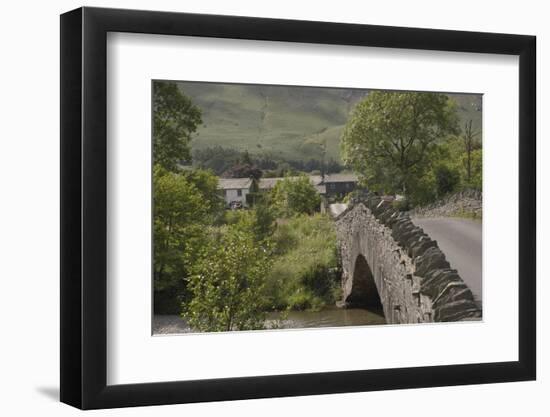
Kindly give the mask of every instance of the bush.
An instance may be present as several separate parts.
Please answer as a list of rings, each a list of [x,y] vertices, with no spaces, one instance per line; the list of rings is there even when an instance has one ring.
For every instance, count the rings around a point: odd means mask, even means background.
[[[326,216],[318,214],[311,216],[301,215],[280,224],[273,237],[273,245],[274,263],[267,276],[265,290],[266,308],[279,310],[284,309],[318,309],[325,305],[335,303],[339,294],[339,284],[337,262],[336,237],[332,221]]]
[[[300,311],[309,310],[317,311],[321,309],[324,304],[323,300],[317,297],[306,291],[302,291],[296,292],[290,295],[288,301],[288,309]]]
[[[302,175],[296,178],[292,177],[287,177],[283,180],[278,182],[271,192],[271,201],[279,216],[284,217],[290,217],[301,214],[312,214],[320,210],[321,199],[315,187],[312,185],[308,176]]]
[[[460,173],[456,170],[452,169],[445,165],[439,165],[435,170],[435,175],[437,186],[437,192],[438,196],[443,196],[452,192],[456,190],[460,182]]]
[[[209,173],[202,171],[190,173],[176,173],[167,171],[156,164],[153,173],[154,205],[153,209],[154,239],[154,257],[153,261],[154,287],[155,291],[164,291],[164,294],[175,294],[184,291],[187,273],[183,257],[183,253],[194,253],[201,248],[205,236],[205,232],[218,215],[218,198],[216,193],[217,179]],[[166,303],[176,302],[175,297],[170,300],[164,297]],[[163,310],[158,301],[156,306]]]
[[[392,207],[397,210],[402,211],[406,211],[410,210],[410,206],[409,201],[408,199],[403,199],[401,200],[394,200],[392,203]]]
[[[239,223],[221,228],[218,235],[211,239],[196,258],[187,259],[191,273],[188,288],[192,295],[191,301],[182,305],[183,316],[194,329],[201,331],[220,331],[261,329],[264,325],[265,317],[262,293],[266,275],[270,268],[271,262],[266,250],[257,244],[251,231],[241,227]]]

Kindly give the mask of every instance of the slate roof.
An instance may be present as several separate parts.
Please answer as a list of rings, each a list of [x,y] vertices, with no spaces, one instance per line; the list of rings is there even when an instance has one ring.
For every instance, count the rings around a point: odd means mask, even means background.
[[[326,186],[324,185],[314,185],[315,188],[319,194],[326,194]]]
[[[280,181],[284,179],[283,177],[277,177],[275,178],[261,178],[259,182],[259,189],[262,190],[269,190],[273,188],[275,188],[274,187],[278,181]],[[313,176],[309,176],[310,181],[312,185],[316,186],[322,183],[322,177],[317,175],[311,175]],[[300,177],[287,177],[291,179],[296,179]]]
[[[326,189],[325,184],[331,183],[352,182],[358,182],[358,177],[354,174],[327,174],[324,179],[319,175],[312,175],[308,177],[311,183],[317,190],[321,194],[326,194]],[[249,178],[219,178],[218,189],[249,189],[253,180]],[[282,177],[277,177],[275,178],[261,178],[258,185],[260,190],[270,190],[274,188],[278,181],[285,179]],[[300,177],[287,177],[291,179],[296,179]]]
[[[353,174],[330,174],[325,176],[324,183],[329,183],[348,182],[358,182],[358,178],[357,175]]]
[[[225,189],[223,190],[232,189],[249,189],[252,183],[252,178],[228,178],[230,179],[222,178],[218,178],[218,189]]]
[[[277,182],[283,179],[284,178],[260,178],[259,183],[259,189],[264,190],[268,190],[274,188]]]

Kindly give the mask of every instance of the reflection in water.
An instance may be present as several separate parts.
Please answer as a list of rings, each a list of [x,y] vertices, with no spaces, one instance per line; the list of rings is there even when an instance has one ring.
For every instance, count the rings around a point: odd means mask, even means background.
[[[331,308],[315,312],[309,311],[293,311],[283,314],[281,319],[281,313],[277,312],[269,313],[267,321],[267,328],[272,327],[273,322],[277,328],[306,328],[329,327],[385,324],[385,320],[382,312],[372,311],[364,309],[349,309]]]
[[[382,311],[371,311],[364,309],[342,309],[334,307],[318,311],[292,311],[284,313],[278,312],[267,313],[266,328],[288,329],[297,328],[308,328],[373,325],[386,324]],[[183,319],[176,315],[155,315],[153,319],[153,334],[174,334],[191,333],[193,331]]]

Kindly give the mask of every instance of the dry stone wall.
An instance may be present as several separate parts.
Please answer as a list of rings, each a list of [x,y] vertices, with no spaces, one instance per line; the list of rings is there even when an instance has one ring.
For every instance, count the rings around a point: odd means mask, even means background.
[[[450,195],[432,204],[422,207],[416,208],[410,212],[410,217],[439,217],[462,216],[466,216],[481,219],[482,217],[482,192],[478,190],[466,190]]]
[[[347,209],[335,218],[342,268],[343,304],[349,306],[368,301],[372,291],[376,289],[380,298],[387,323],[411,323],[480,320],[482,313],[477,305],[470,290],[455,270],[451,268],[444,255],[437,245],[421,228],[414,225],[407,214],[395,210],[390,204],[371,194],[357,195],[351,201]]]

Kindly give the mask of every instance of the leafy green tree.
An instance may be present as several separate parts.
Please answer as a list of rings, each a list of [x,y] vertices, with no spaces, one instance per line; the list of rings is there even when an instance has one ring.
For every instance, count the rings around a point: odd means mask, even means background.
[[[258,181],[262,176],[262,170],[255,165],[246,163],[242,163],[238,162],[223,173],[222,176],[225,178],[252,178]]]
[[[409,191],[407,199],[394,203],[403,210],[410,210],[412,207],[425,205],[431,203],[437,199],[437,180],[433,169],[429,169],[413,183],[409,184]]]
[[[472,181],[472,172],[473,168],[472,166],[473,152],[481,148],[481,142],[476,138],[481,132],[474,131],[472,127],[472,120],[469,120],[465,125],[463,137],[465,156],[466,176],[465,180],[467,184],[471,185]]]
[[[255,217],[253,227],[253,231],[258,241],[261,242],[273,235],[276,227],[275,219],[275,212],[273,208],[264,200],[260,200],[258,204],[255,205],[253,212]]]
[[[464,136],[453,136],[438,145],[433,156],[429,157],[432,161],[432,166],[431,170],[435,176],[437,170],[444,166],[449,170],[453,172],[455,177],[459,177],[458,181],[452,188],[446,192],[451,192],[459,189],[470,188],[481,189],[482,173],[482,153],[481,142],[476,140],[473,143]],[[436,192],[437,196],[441,197],[443,189],[438,189]],[[468,123],[466,127],[468,130]]]
[[[279,215],[286,217],[290,217],[297,214],[312,214],[319,210],[321,199],[317,191],[310,181],[309,176],[301,175],[297,177],[286,177],[282,180],[277,182],[271,193],[270,197],[273,205],[277,211]]]
[[[270,244],[269,239],[275,231],[276,227],[276,220],[274,208],[264,200],[260,200],[260,202],[253,207],[255,208],[248,210],[229,210],[225,212],[225,223],[228,225],[234,225],[238,227],[242,230],[250,231],[253,235],[257,243],[265,246]]]
[[[187,273],[184,258],[184,253],[193,256],[205,243],[206,235],[205,230],[222,211],[222,206],[219,202],[220,198],[216,193],[217,181],[216,177],[205,171],[174,173],[156,165],[153,174],[154,205],[153,209],[154,229],[154,273],[155,305],[165,312],[172,312],[180,308],[176,298],[185,298]],[[157,298],[172,306],[158,306]]]
[[[428,156],[434,145],[450,134],[458,132],[458,119],[455,107],[446,95],[433,93],[396,92],[374,91],[357,105],[344,130],[341,144],[342,158],[345,163],[363,176],[369,188],[379,191],[396,192],[408,195],[413,184],[426,173]]]
[[[179,163],[191,159],[189,142],[198,125],[202,122],[200,109],[193,104],[190,99],[181,92],[176,84],[171,82],[155,81],[153,85],[153,150],[155,163],[170,171],[176,171]]]
[[[471,156],[471,177],[470,182],[468,185],[475,189],[482,190],[482,158],[483,160],[482,152],[482,148],[472,151]]]
[[[203,208],[202,213],[205,217],[203,219],[205,223],[219,223],[223,217],[225,202],[218,189],[218,177],[208,170],[197,169],[188,170],[182,171],[182,175],[191,183],[195,186],[200,193],[203,200]]]
[[[437,195],[441,197],[456,190],[458,188],[460,181],[460,174],[458,170],[452,169],[446,165],[438,165],[435,170],[435,175],[437,186]]]
[[[220,331],[260,329],[264,327],[265,314],[263,310],[264,303],[261,296],[266,274],[269,270],[271,262],[266,250],[257,244],[251,231],[236,225],[227,226],[218,235],[210,239],[197,256],[186,256],[191,273],[189,288],[192,294],[191,301],[182,305],[183,315],[194,329],[201,331]]]

